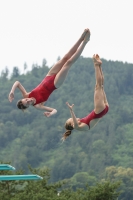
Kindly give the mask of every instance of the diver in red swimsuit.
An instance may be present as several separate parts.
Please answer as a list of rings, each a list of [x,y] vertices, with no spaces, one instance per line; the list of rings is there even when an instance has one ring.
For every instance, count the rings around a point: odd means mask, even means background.
[[[102,62],[98,54],[94,55],[93,54],[93,59],[95,71],[96,82],[94,94],[94,110],[89,114],[85,117],[81,119],[76,117],[73,111],[73,108],[74,104],[70,105],[68,102],[66,103],[69,109],[72,117],[67,120],[65,125],[66,131],[61,139],[64,140],[70,135],[72,130],[75,129],[81,131],[87,131],[96,125],[99,120],[108,112],[109,108],[109,106],[103,86],[104,80],[104,78],[101,66]]]
[[[56,89],[60,87],[63,83],[67,75],[69,70],[72,65],[80,56],[87,43],[90,39],[90,33],[89,29],[85,29],[84,31],[78,40],[75,44],[64,57],[60,60],[53,66],[40,84],[34,89],[30,92],[27,92],[24,87],[23,87],[19,81],[16,81],[13,85],[8,98],[10,102],[12,102],[14,98],[14,93],[16,88],[17,88],[21,91],[23,98],[24,99],[19,100],[17,104],[18,108],[23,110],[27,109],[30,105],[35,107],[36,108],[41,110],[45,110],[44,115],[47,117],[49,117],[57,112],[57,110],[53,108],[47,107],[43,105],[47,100],[52,92]]]

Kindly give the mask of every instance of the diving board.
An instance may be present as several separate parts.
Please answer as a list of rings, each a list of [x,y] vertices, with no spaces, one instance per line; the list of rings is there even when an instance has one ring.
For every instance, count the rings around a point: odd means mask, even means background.
[[[12,166],[8,164],[0,164],[0,170],[14,170],[16,169]]]
[[[4,181],[15,180],[39,180],[44,179],[40,176],[35,174],[30,174],[32,175],[0,175],[0,181]]]

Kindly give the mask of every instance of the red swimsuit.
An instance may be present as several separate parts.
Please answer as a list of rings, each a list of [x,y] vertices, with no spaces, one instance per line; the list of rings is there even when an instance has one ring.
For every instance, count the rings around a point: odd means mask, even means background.
[[[56,89],[57,89],[54,84],[54,80],[56,75],[51,75],[53,76],[46,76],[40,84],[34,89],[30,92],[29,97],[29,98],[34,97],[36,99],[36,103],[34,105],[44,102],[48,99],[51,93]]]
[[[110,108],[106,105],[105,109],[101,112],[98,114],[95,113],[94,110],[88,115],[85,117],[81,119],[80,118],[80,122],[82,122],[88,125],[90,130],[90,121],[94,119],[103,117],[108,111],[109,109]]]

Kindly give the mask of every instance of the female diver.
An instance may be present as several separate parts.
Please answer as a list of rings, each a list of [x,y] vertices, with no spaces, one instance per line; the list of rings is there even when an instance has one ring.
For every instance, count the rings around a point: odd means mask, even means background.
[[[20,82],[16,81],[13,85],[8,98],[10,102],[12,102],[14,98],[14,93],[16,88],[17,88],[21,91],[23,98],[24,99],[19,100],[17,104],[17,108],[24,110],[28,108],[30,106],[34,106],[34,108],[45,111],[44,114],[46,117],[50,117],[51,115],[56,114],[57,110],[56,109],[44,106],[44,104],[48,99],[51,93],[62,85],[67,75],[69,70],[72,65],[80,56],[87,43],[90,39],[90,33],[89,29],[85,29],[84,31],[78,40],[75,44],[64,57],[60,60],[50,69],[48,73],[40,84],[30,92],[27,92]]]
[[[87,131],[96,125],[99,120],[107,113],[109,109],[109,105],[105,94],[103,85],[104,83],[104,78],[101,66],[102,62],[98,54],[94,55],[93,54],[93,59],[95,71],[96,82],[94,94],[94,110],[89,114],[85,117],[81,119],[76,117],[74,113],[73,108],[74,104],[70,105],[68,102],[66,103],[70,111],[71,116],[72,117],[67,120],[65,125],[66,131],[63,136],[62,139],[63,141],[70,135],[72,130],[75,129],[81,131]]]

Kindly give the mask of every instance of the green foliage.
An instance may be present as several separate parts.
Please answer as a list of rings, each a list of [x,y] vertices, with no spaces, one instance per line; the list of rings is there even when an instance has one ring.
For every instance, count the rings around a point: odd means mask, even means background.
[[[86,192],[86,196],[88,196],[88,199],[93,200],[117,200],[118,196],[119,196],[119,192],[116,191],[120,185],[120,182],[112,183],[108,182],[110,181],[106,181],[103,183],[97,183],[96,186],[90,187],[88,187],[88,191]]]
[[[94,106],[93,98],[94,94],[95,79],[94,70],[92,59],[80,57],[70,70],[68,75],[62,87],[54,91],[48,100],[46,105],[57,109],[58,111],[56,115],[46,119],[43,115],[43,112],[30,108],[24,113],[16,108],[16,102],[21,99],[21,95],[17,89],[15,93],[15,100],[11,103],[8,102],[8,95],[13,83],[18,80],[22,83],[28,92],[38,85],[47,73],[49,69],[44,59],[41,67],[34,63],[31,71],[28,71],[21,75],[20,76],[18,67],[13,70],[11,79],[7,78],[8,70],[3,71],[0,77],[0,93],[1,97],[0,112],[0,151],[1,149],[0,159],[4,161],[10,160],[16,168],[21,168],[27,172],[28,172],[27,163],[31,164],[34,167],[48,167],[51,171],[50,181],[54,182],[65,179],[71,179],[71,186],[76,189],[76,187],[83,187],[83,183],[79,183],[76,178],[72,179],[79,173],[87,173],[87,177],[90,176],[90,180],[98,180],[102,178],[106,167],[114,165],[118,167],[132,168],[133,164],[132,154],[133,150],[133,142],[132,138],[133,124],[133,111],[131,107],[132,103],[133,89],[133,64],[103,60],[103,69],[105,80],[105,89],[110,106],[110,109],[107,115],[101,119],[97,126],[87,132],[83,132],[73,131],[72,135],[63,143],[60,140],[65,130],[64,127],[65,121],[71,116],[65,102],[74,103],[75,115],[80,118],[86,116],[89,112],[93,110]],[[89,184],[92,184],[89,179],[87,178]],[[14,70],[18,72],[17,74]]]
[[[121,192],[117,191],[120,185],[120,182],[115,182],[115,183],[108,181],[104,181],[102,182],[96,183],[96,185],[94,186],[86,186],[86,188],[84,189],[78,189],[74,192],[69,190],[70,191],[62,191],[60,195],[61,196],[65,196],[64,200],[65,199],[74,200],[72,199],[79,200],[117,200]]]
[[[89,174],[86,172],[79,172],[75,174],[74,175],[74,176],[69,179],[67,179],[67,186],[71,187],[73,190],[76,190],[76,188],[84,188],[85,190],[85,183],[86,183],[90,186],[95,185],[97,181],[95,176],[93,174],[93,176]]]
[[[16,78],[20,75],[19,68],[18,67],[14,67],[13,70],[13,74],[12,72],[11,78]]]
[[[132,187],[133,183],[133,169],[131,168],[127,168],[119,167],[111,166],[106,168],[106,178],[110,179],[112,181],[116,181],[121,180],[121,184],[122,183],[120,188],[121,192],[120,199],[124,200],[125,199],[132,200],[133,198],[133,191]]]
[[[44,179],[37,181],[0,181],[0,199],[5,200],[27,200],[31,199],[36,200],[40,200],[44,199],[49,200],[55,200],[59,199],[64,200],[70,199],[69,200],[75,199],[80,200],[85,200],[89,199],[96,200],[114,200],[118,197],[119,193],[117,190],[120,184],[119,182],[113,183],[109,182],[99,183],[92,187],[88,186],[83,188],[84,189],[78,189],[74,191],[69,188],[63,189],[63,186],[67,183],[66,181],[62,181],[54,183],[50,183],[48,182],[50,177],[49,170],[45,168],[46,169],[34,169],[30,166],[28,166],[30,173],[40,175]],[[83,174],[79,174],[75,175],[76,179],[79,180],[84,179],[85,183],[88,180],[85,178],[86,174],[87,173],[81,173]],[[0,175],[3,174],[7,175],[6,174],[10,175],[14,174],[12,171],[0,171]],[[16,174],[22,174],[23,172],[24,171],[20,170],[15,173]]]

